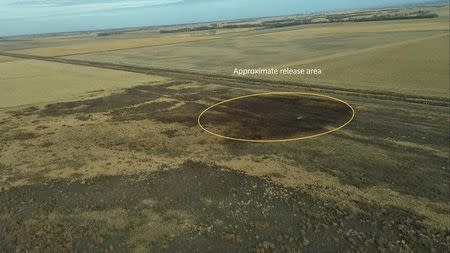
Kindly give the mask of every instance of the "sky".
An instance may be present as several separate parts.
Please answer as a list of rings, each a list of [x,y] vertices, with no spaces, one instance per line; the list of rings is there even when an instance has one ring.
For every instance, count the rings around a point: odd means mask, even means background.
[[[425,0],[304,0],[0,0],[0,36],[77,31],[144,26],[163,25],[211,21],[268,16],[274,16],[326,11],[353,9],[396,5],[403,4],[426,2]]]

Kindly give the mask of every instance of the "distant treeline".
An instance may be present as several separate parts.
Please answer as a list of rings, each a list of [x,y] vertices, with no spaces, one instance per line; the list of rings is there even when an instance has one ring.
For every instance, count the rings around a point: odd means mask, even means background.
[[[322,17],[323,20],[314,22],[312,18],[302,19],[288,18],[280,20],[275,20],[265,21],[258,23],[225,24],[225,25],[214,24],[194,27],[187,27],[176,29],[164,30],[160,30],[160,33],[177,33],[182,32],[203,31],[221,29],[248,28],[276,28],[311,24],[316,23],[354,22],[365,22],[374,21],[393,20],[412,19],[435,18],[439,16],[437,14],[424,11],[418,11],[410,13],[400,14],[398,10],[390,10],[388,14],[375,15],[368,17],[364,17],[356,18],[362,15],[372,14],[375,12],[362,12],[354,13],[334,14],[330,14]]]
[[[358,12],[347,13],[337,14],[329,14],[324,17],[325,18],[331,22],[345,22],[355,17],[367,15],[373,15],[374,13],[374,11],[360,11]],[[401,11],[398,9],[385,9],[383,10],[378,10],[381,11],[391,13],[395,13]]]
[[[245,24],[246,23],[242,24],[230,24],[224,25],[220,28],[227,29],[242,28],[246,28],[261,27],[261,24],[259,23],[249,23]]]
[[[270,21],[266,21],[261,23],[264,28],[275,28],[291,26],[304,25],[311,24],[313,20],[309,19],[304,19],[300,20],[296,19],[287,19],[285,20],[280,20]]]
[[[248,24],[228,24],[219,26],[218,24],[214,24],[201,26],[193,27],[187,27],[176,29],[164,30],[160,30],[160,33],[175,33],[184,32],[203,31],[219,29],[229,29],[242,28],[246,28],[261,27],[261,23],[256,23],[252,24],[250,23]]]
[[[97,36],[109,36],[122,34],[125,32],[121,31],[111,31],[107,32],[103,32],[97,33]]]
[[[391,14],[379,15],[375,15],[371,17],[366,17],[353,19],[352,21],[357,22],[366,22],[375,21],[394,20],[415,19],[436,18],[438,17],[438,14],[434,13],[428,13],[422,12],[424,13],[417,13],[412,15],[410,14]]]
[[[185,27],[177,29],[164,30],[160,30],[160,33],[174,33],[185,32],[202,31],[220,29],[225,29],[248,28],[272,28],[288,26],[302,25],[311,23],[311,20],[297,20],[292,19],[292,20],[267,21],[260,23],[254,23],[232,24],[219,25],[215,24],[202,26],[192,27]]]

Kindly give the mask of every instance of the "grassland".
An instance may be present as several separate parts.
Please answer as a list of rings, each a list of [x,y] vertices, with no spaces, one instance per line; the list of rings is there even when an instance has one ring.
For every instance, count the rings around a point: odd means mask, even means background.
[[[98,37],[94,34],[30,37],[0,40],[0,55],[20,51],[16,57],[0,56],[0,211],[0,252],[131,252],[407,252],[446,252],[450,245],[449,165],[448,70],[448,16],[441,7],[438,19],[314,25],[264,30],[238,30],[216,35],[202,34],[161,35],[154,31],[127,32]],[[208,134],[197,127],[197,115],[207,107],[225,99],[268,91],[293,91],[321,93],[344,100],[355,108],[356,116],[350,125],[332,134],[296,142],[258,144],[227,141]],[[235,124],[247,131],[249,125],[268,126],[275,132],[291,130],[275,126],[282,120],[271,121],[259,114],[266,111],[281,116],[275,109],[305,101],[289,101],[277,96],[278,105],[265,101],[254,109],[253,117],[242,117],[236,122],[229,117],[249,114],[239,103],[232,113],[212,114],[211,128]],[[297,79],[280,78],[265,80],[229,77],[235,67],[265,67],[269,66],[320,67],[325,71],[318,79],[304,77]],[[301,114],[328,122],[324,115],[330,108]],[[297,124],[298,112],[294,109],[292,114]]]

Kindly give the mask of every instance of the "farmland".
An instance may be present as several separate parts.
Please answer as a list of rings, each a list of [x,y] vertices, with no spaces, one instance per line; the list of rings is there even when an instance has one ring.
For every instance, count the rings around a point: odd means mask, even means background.
[[[344,65],[337,65],[340,69],[327,69],[330,65],[335,66],[331,58],[338,60],[340,55],[354,55],[364,61],[366,52],[378,55],[378,51],[389,53],[387,47],[400,48],[408,54],[417,49],[421,40],[436,36],[440,50],[431,48],[431,54],[435,54],[441,50],[445,50],[435,58],[429,68],[439,65],[441,69],[448,60],[445,53],[449,50],[444,44],[448,37],[448,23],[433,21],[403,21],[393,24],[383,22],[365,23],[313,25],[300,29],[283,29],[261,33],[250,32],[221,39],[209,40],[161,46],[77,55],[66,57],[70,59],[87,60],[142,66],[192,70],[207,73],[232,75],[234,68],[246,68],[257,66],[267,67],[296,66],[322,68],[331,72],[325,75],[330,79],[325,79],[322,83],[343,87],[359,89],[391,90],[389,86],[389,79],[382,80],[385,75],[379,70],[370,82],[362,82],[357,76],[374,75],[363,71],[365,67],[370,69],[372,62],[367,62],[354,70],[359,72],[346,75],[352,66]],[[421,60],[427,57],[428,51],[423,51],[423,53],[412,57],[415,64],[408,64],[403,73],[396,73],[397,78],[406,78],[395,84],[396,88],[411,95],[439,96],[446,93],[448,80],[440,68],[438,74],[421,67]],[[308,79],[308,77],[285,77],[288,81],[302,82],[321,83],[322,79],[318,81]],[[423,80],[430,80],[437,81],[436,90],[430,90],[423,86]],[[404,75],[405,72],[415,73],[416,77],[420,75],[420,79],[414,79],[414,76]],[[391,62],[382,62],[384,68],[389,68],[390,64],[398,64]],[[354,78],[354,80],[344,80],[341,76]],[[411,47],[401,46],[411,42]],[[365,61],[374,61],[369,56]]]
[[[0,107],[13,107],[13,106],[56,101],[60,101],[64,99],[73,99],[80,96],[86,95],[87,92],[91,92],[105,90],[109,91],[122,88],[128,87],[132,85],[148,83],[160,80],[164,80],[164,78],[124,72],[92,68],[47,62],[9,58],[5,58],[5,62],[0,62],[0,86],[2,90],[0,94]]]
[[[448,56],[449,50],[447,45],[450,44],[448,35],[443,35],[422,40],[412,41],[391,45],[387,47],[377,47],[345,54],[337,54],[325,57],[312,62],[298,63],[294,63],[288,67],[294,68],[308,66],[315,67],[320,66],[326,74],[326,77],[304,76],[304,82],[321,83],[325,85],[342,86],[345,84],[352,87],[360,89],[379,90],[388,90],[400,93],[406,93],[418,95],[438,96],[448,96],[448,89],[449,77],[446,72],[449,61]],[[287,80],[293,80],[292,76],[284,79]],[[433,83],[433,86],[427,86],[426,83]],[[395,82],[395,88],[391,83]],[[369,80],[365,77],[371,76]]]
[[[0,252],[58,252],[75,251],[98,252],[327,252],[445,252],[450,246],[450,206],[448,202],[449,154],[448,20],[447,7],[428,7],[440,17],[425,19],[315,24],[267,29],[232,29],[212,34],[205,32],[160,34],[158,30],[127,31],[100,36],[89,33],[49,36],[29,36],[0,40],[0,204]],[[318,76],[233,76],[233,69],[257,67],[321,68],[324,72]],[[353,120],[337,132],[298,141],[263,143],[232,141],[209,134],[198,126],[200,113],[210,106],[234,98],[240,98],[210,109],[201,122],[209,129],[222,135],[248,139],[287,139],[323,133]],[[269,92],[276,95],[257,97],[245,96]]]

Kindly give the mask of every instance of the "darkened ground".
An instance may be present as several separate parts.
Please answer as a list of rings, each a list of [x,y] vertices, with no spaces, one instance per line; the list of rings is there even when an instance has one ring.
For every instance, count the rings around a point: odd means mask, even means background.
[[[127,177],[113,176],[96,178],[83,182],[56,181],[10,190],[0,195],[2,217],[0,235],[0,245],[6,252],[34,250],[45,252],[60,252],[73,250],[77,252],[129,252],[129,237],[137,237],[135,244],[142,244],[153,252],[309,252],[343,252],[347,251],[372,252],[386,251],[395,252],[413,250],[417,252],[428,252],[433,249],[438,252],[446,252],[449,233],[430,229],[423,225],[422,218],[408,211],[392,207],[380,207],[359,202],[362,212],[355,214],[335,207],[335,203],[328,203],[312,199],[309,195],[295,189],[283,187],[266,178],[248,176],[242,173],[202,163],[188,162],[177,169]],[[98,217],[84,217],[83,213],[94,212],[107,216],[118,210],[120,214],[108,221]]]
[[[226,99],[256,92],[244,85],[239,89],[222,86],[211,89],[188,88],[180,92],[168,87],[188,82],[172,82],[131,88],[123,92],[103,97],[11,111],[0,123],[0,156],[14,146],[21,152],[30,152],[30,157],[16,162],[0,163],[3,186],[0,193],[0,252],[127,252],[131,250],[138,252],[392,252],[447,252],[450,245],[449,228],[435,223],[448,213],[448,118],[448,107],[373,99],[369,97],[334,94],[352,104],[356,110],[356,119],[343,130],[330,135],[306,141],[277,144],[252,144],[221,140],[200,131],[193,138],[192,149],[179,150],[170,144],[155,150],[154,136],[136,140],[127,133],[117,141],[110,136],[92,140],[94,147],[114,152],[128,150],[151,158],[161,154],[185,161],[175,168],[168,166],[128,174],[84,176],[90,162],[70,157],[64,160],[64,166],[77,172],[68,178],[52,179],[46,173],[53,170],[54,163],[63,164],[55,158],[39,176],[16,171],[29,160],[50,152],[60,152],[55,136],[64,136],[65,131],[81,132],[100,123],[93,119],[99,115],[106,117],[105,123],[113,130],[131,122],[138,124],[147,120],[161,124],[177,124],[177,128],[162,131],[157,137],[165,141],[187,138],[182,129],[195,129],[198,114],[210,104]],[[237,167],[218,165],[219,161],[249,157],[261,157],[261,168],[267,157],[275,157],[294,169],[285,173],[275,165],[273,174],[253,176]],[[318,173],[338,179],[336,185],[321,185],[320,181],[304,183],[306,179],[292,176],[295,170]],[[404,201],[411,198],[426,203],[438,203],[442,210],[430,205],[426,212]],[[77,144],[82,155],[84,144],[58,139],[66,149]],[[276,104],[275,109],[284,104],[281,98],[277,97],[262,101]],[[378,195],[373,187],[396,192],[390,196]],[[336,116],[330,123],[321,117],[319,109],[313,113],[327,124],[338,122],[343,118]],[[34,176],[27,184],[12,187],[6,186]],[[64,129],[51,128],[53,123],[64,119]],[[336,198],[321,198],[318,193],[337,193]],[[206,152],[207,157],[192,161],[190,157]],[[368,194],[356,198],[348,188]],[[290,100],[289,106],[305,105],[304,101]],[[174,99],[151,103],[145,103],[162,97]],[[105,172],[120,165],[108,162]],[[299,187],[291,187],[283,183],[290,179]],[[340,204],[350,199],[352,209]],[[250,104],[256,109],[261,100],[255,100]],[[91,162],[106,159],[93,157]],[[392,203],[380,201],[393,198]],[[283,132],[294,129],[289,125]],[[29,125],[28,130],[17,129]],[[253,110],[255,114],[266,111]]]
[[[284,95],[266,95],[243,98],[224,103],[210,109],[201,118],[201,124],[209,130],[223,136],[241,139],[254,140],[275,140],[301,138],[323,133],[341,126],[350,120],[353,114],[351,108],[347,105],[341,102],[328,98],[319,97],[314,95],[303,95],[299,94],[295,95],[286,94]]]

